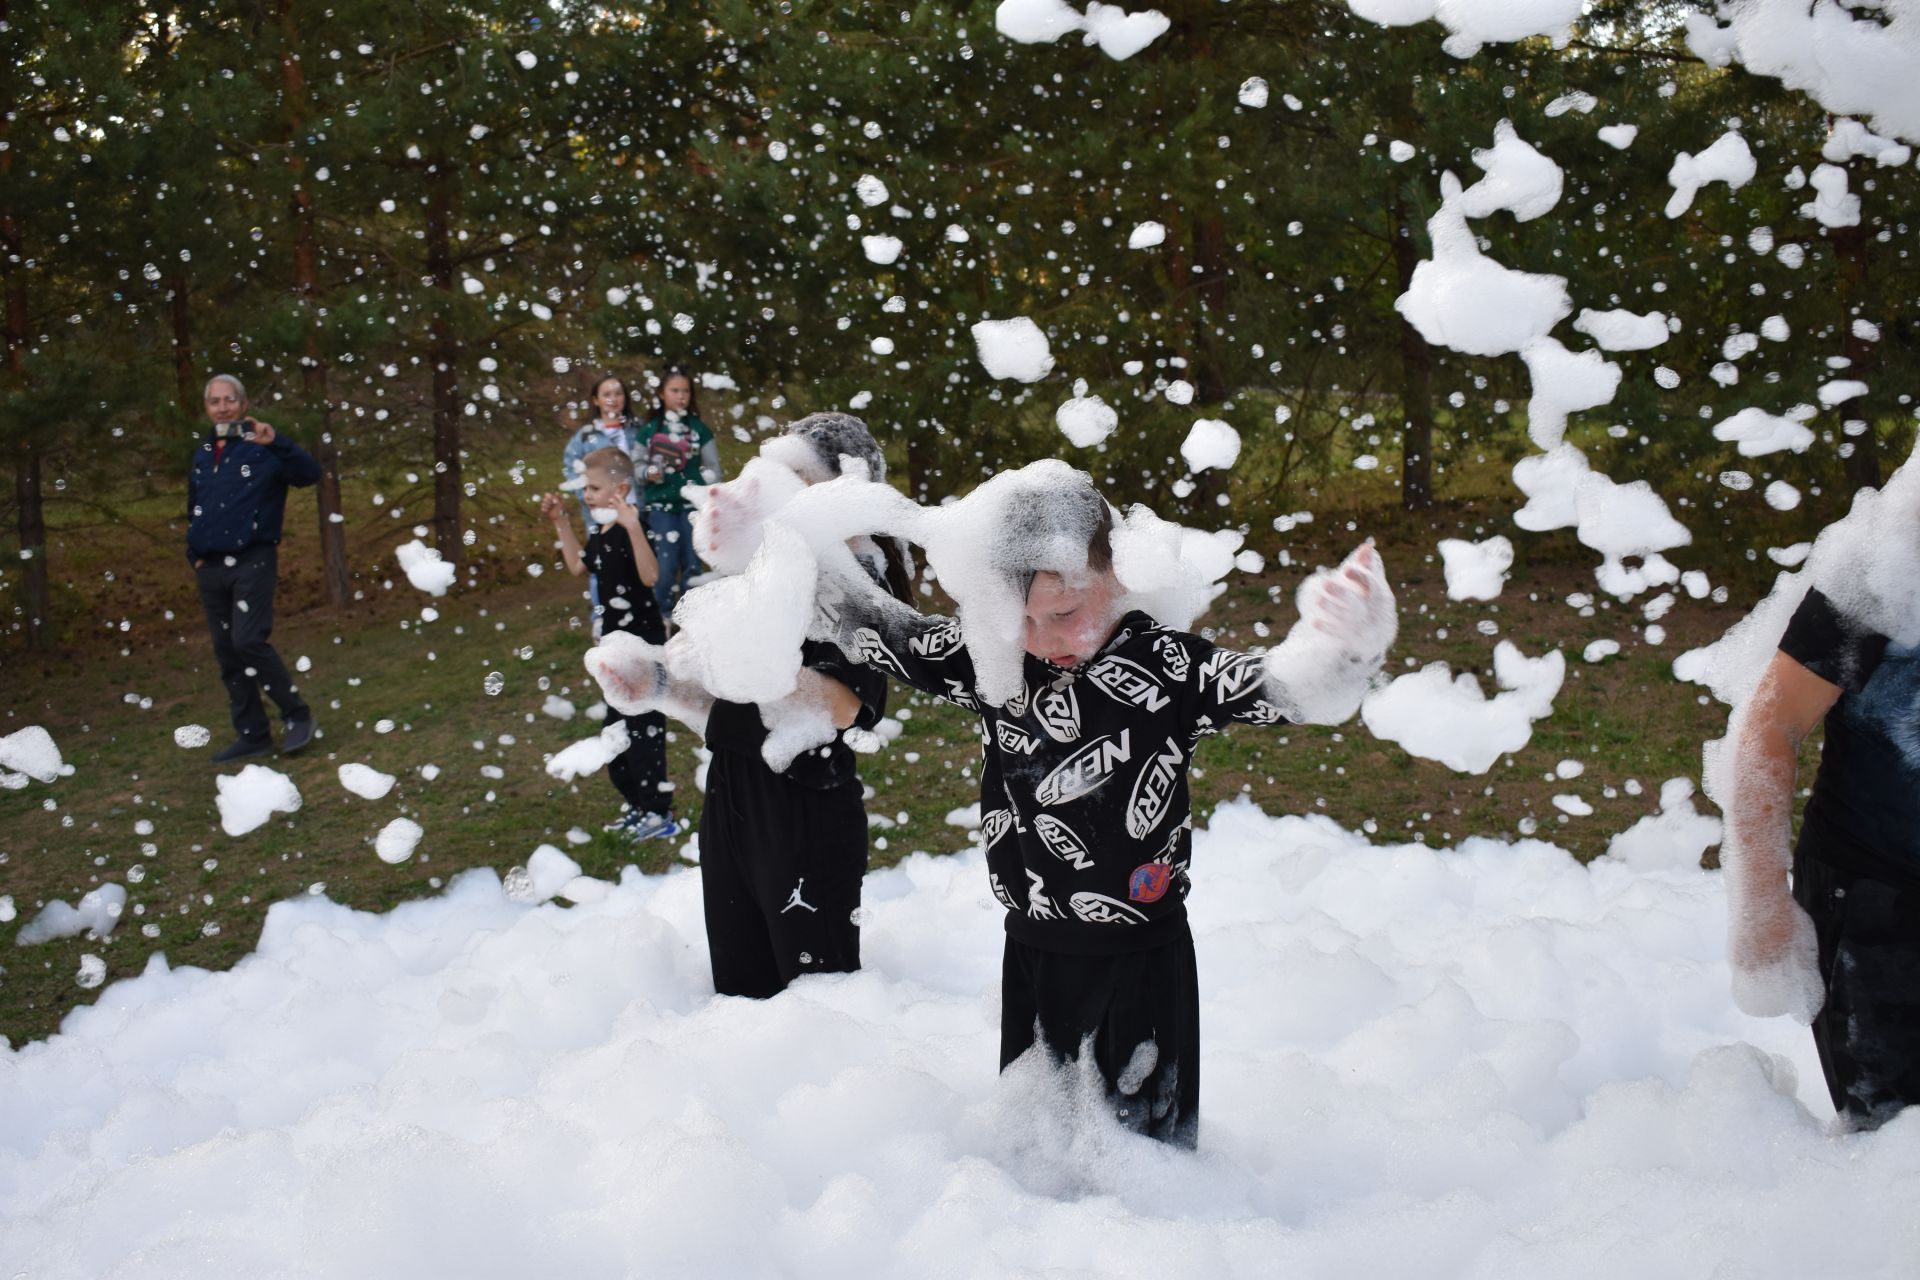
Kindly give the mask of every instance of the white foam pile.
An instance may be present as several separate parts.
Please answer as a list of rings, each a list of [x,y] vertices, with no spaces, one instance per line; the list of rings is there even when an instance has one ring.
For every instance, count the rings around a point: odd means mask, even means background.
[[[443,559],[438,551],[417,539],[396,547],[396,560],[410,583],[416,589],[435,596],[445,595],[457,576],[457,567]]]
[[[1028,1064],[996,1075],[1000,919],[978,854],[910,860],[867,878],[863,973],[808,979],[768,1003],[711,996],[696,871],[626,879],[593,904],[571,908],[517,901],[486,871],[460,876],[444,895],[375,917],[308,896],[274,907],[255,952],[229,973],[168,969],[161,959],[68,1017],[58,1038],[0,1055],[0,1267],[44,1280],[111,1275],[702,1274],[1003,1276],[1009,1274],[1540,1276],[1723,1274],[1801,1277],[1814,1259],[1848,1277],[1911,1274],[1914,1244],[1899,1229],[1831,1232],[1832,1222],[1903,1222],[1920,1161],[1920,1114],[1870,1134],[1834,1136],[1805,1029],[1741,1016],[1727,1002],[1718,873],[1605,858],[1586,868],[1547,844],[1470,839],[1453,851],[1368,844],[1322,819],[1274,818],[1234,804],[1196,836],[1194,915],[1206,1031],[1200,1152],[1180,1152],[1120,1133],[1066,1081]]]

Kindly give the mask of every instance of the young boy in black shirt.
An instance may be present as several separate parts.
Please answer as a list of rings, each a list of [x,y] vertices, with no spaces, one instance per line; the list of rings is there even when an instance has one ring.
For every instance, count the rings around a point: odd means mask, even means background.
[[[582,499],[597,520],[583,548],[577,538],[565,503],[558,493],[542,495],[541,512],[555,527],[569,571],[575,576],[592,573],[598,584],[603,632],[628,632],[657,645],[665,640],[665,628],[651,588],[658,577],[658,564],[643,527],[641,509],[632,502],[635,472],[632,458],[619,448],[599,448],[582,459]],[[605,829],[636,840],[677,836],[682,829],[673,816],[667,781],[665,719],[658,711],[625,716],[609,705],[609,719],[626,723],[630,746],[608,765],[608,775],[626,804],[625,812]],[[598,516],[610,512],[613,519],[600,524]]]
[[[1394,601],[1376,551],[1365,544],[1338,571],[1316,573],[1299,590],[1301,620],[1281,646],[1266,655],[1229,651],[1130,608],[1112,565],[1113,512],[1087,476],[1052,463],[1061,484],[1010,503],[998,528],[994,562],[1024,599],[1024,667],[1013,695],[992,706],[958,620],[922,616],[857,574],[828,570],[819,583],[814,634],[910,685],[979,714],[982,724],[981,827],[993,891],[1006,908],[1000,1063],[1003,1070],[1040,1039],[1059,1060],[1091,1054],[1121,1123],[1145,1135],[1189,1145],[1198,1139],[1199,1064],[1198,974],[1183,902],[1189,890],[1191,818],[1187,774],[1196,741],[1232,721],[1337,723],[1353,715],[1395,634]],[[663,665],[636,662],[598,673],[611,698],[672,701],[676,694]]]

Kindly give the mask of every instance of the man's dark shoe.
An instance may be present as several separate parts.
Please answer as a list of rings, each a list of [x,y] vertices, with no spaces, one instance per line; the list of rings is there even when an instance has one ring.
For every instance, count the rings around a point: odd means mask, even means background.
[[[296,753],[309,745],[315,736],[316,722],[312,714],[304,717],[290,720],[286,722],[283,738],[279,749],[282,754]]]
[[[265,737],[257,739],[240,737],[213,755],[212,760],[216,765],[265,753],[271,750],[273,745],[271,739]]]

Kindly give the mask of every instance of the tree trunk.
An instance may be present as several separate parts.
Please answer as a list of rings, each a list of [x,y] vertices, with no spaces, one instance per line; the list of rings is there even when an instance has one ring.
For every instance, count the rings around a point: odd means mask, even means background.
[[[1401,317],[1399,324],[1399,387],[1403,418],[1402,508],[1411,511],[1430,509],[1433,501],[1432,464],[1433,416],[1431,401],[1432,356],[1428,344],[1414,326]],[[1412,275],[1419,261],[1404,197],[1396,191],[1392,201],[1391,235],[1400,290],[1404,294],[1411,285]]]
[[[167,279],[172,330],[171,339],[176,381],[176,401],[183,412],[191,419],[200,417],[203,412],[203,387],[199,380],[192,345],[189,288],[185,273],[170,272]]]
[[[25,435],[14,445],[15,493],[21,562],[21,604],[26,620],[25,640],[29,648],[39,649],[46,643],[50,606],[46,557],[40,453],[31,435]],[[23,230],[12,207],[0,204],[0,280],[4,281],[3,319],[7,381],[23,387],[29,378],[25,360],[30,333]],[[13,115],[11,102],[0,102],[0,200],[10,188],[14,153],[8,141]],[[7,0],[0,0],[0,25],[8,16]]]
[[[1866,380],[1873,362],[1873,344],[1853,333],[1854,310],[1868,277],[1869,238],[1864,226],[1831,229],[1830,236],[1838,263],[1838,321],[1841,327],[1842,352],[1850,361],[1845,377]],[[1871,410],[1872,396],[1845,402],[1840,410],[1843,421],[1850,417],[1866,421],[1866,428],[1860,435],[1843,437],[1850,447],[1843,460],[1845,476],[1850,492],[1881,485],[1882,475]]]
[[[461,473],[460,422],[457,369],[459,349],[450,314],[454,305],[451,231],[452,175],[446,158],[436,158],[426,169],[427,205],[427,271],[432,290],[429,327],[429,357],[432,364],[432,407],[434,470],[435,474],[433,527],[435,546],[445,560],[456,565],[462,560],[462,532],[460,527]]]
[[[282,0],[279,16],[285,42],[281,58],[283,92],[289,135],[288,162],[292,179],[293,283],[303,311],[302,388],[318,431],[312,452],[322,471],[317,487],[318,526],[323,588],[328,603],[337,608],[348,603],[350,588],[339,472],[339,452],[332,438],[327,366],[316,330],[315,300],[318,292],[318,249],[312,214],[313,199],[304,182],[306,159],[299,145],[305,133],[308,104],[299,54],[299,37],[290,0]]]

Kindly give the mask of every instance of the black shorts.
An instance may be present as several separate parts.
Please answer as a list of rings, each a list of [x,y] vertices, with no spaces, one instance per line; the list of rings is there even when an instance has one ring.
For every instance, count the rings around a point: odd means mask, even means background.
[[[1818,823],[1807,822],[1795,852],[1793,895],[1814,921],[1826,1001],[1811,1027],[1834,1108],[1861,1127],[1877,1127],[1909,1104],[1920,1101],[1920,882],[1863,874],[1857,850],[1839,845]]]
[[[1076,955],[1042,950],[1007,937],[1003,962],[1000,1065],[1003,1071],[1040,1039],[1058,1060],[1073,1060],[1090,1051],[1120,1124],[1144,1135],[1190,1147],[1197,1143],[1200,1061],[1197,967],[1191,934],[1183,920],[1176,939],[1152,950],[1114,955]]]

